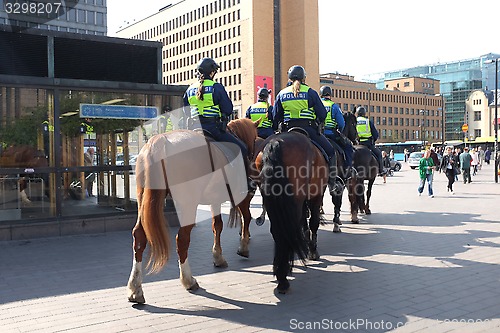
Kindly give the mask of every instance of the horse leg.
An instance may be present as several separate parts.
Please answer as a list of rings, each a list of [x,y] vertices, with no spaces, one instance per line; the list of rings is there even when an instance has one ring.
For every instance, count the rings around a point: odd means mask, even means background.
[[[311,258],[315,249],[312,242],[313,237],[312,235],[312,231],[309,224],[308,223],[309,211],[310,207],[308,203],[304,202],[302,211],[299,222],[303,229],[304,234],[306,235],[308,254],[308,259],[312,259]]]
[[[361,213],[365,213],[365,208],[366,210],[365,203],[365,194],[364,181],[360,181],[356,186],[356,191],[358,203],[359,212]]]
[[[266,210],[264,206],[262,206],[262,212],[260,216],[256,219],[256,224],[259,226],[263,225],[265,221]]]
[[[319,200],[315,198],[315,199],[311,200],[309,205],[311,213],[311,216],[309,222],[309,228],[311,235],[309,250],[308,259],[313,260],[318,260],[320,256],[317,250],[317,232],[319,228],[320,222],[320,213],[322,195]]]
[[[372,191],[372,187],[374,183],[375,179],[374,178],[369,180],[368,185],[366,196],[365,214],[370,215],[371,213],[371,209],[370,211],[369,204],[370,200]]]
[[[214,236],[214,242],[212,250],[213,258],[213,263],[215,267],[226,268],[228,265],[222,254],[221,239],[220,239],[223,227],[223,222],[221,216],[221,210],[220,205],[211,205],[212,217],[212,229]]]
[[[333,222],[334,226],[333,228],[333,232],[338,233],[342,232],[341,231],[340,226],[342,223],[340,220],[340,213],[341,209],[342,201],[343,187],[341,187],[342,190],[338,189],[335,190],[332,194],[332,202],[334,205],[334,215]]]
[[[253,196],[249,194],[239,205],[239,208],[243,216],[243,220],[241,232],[240,244],[238,249],[237,254],[248,259],[249,255],[249,245],[250,237],[249,228],[252,218],[250,212],[250,203]]]
[[[188,290],[193,291],[198,290],[199,286],[196,280],[192,275],[190,267],[188,261],[188,252],[190,241],[190,235],[194,224],[186,226],[181,226],[176,237],[177,251],[179,259],[180,277],[181,282],[184,287]]]
[[[358,196],[356,192],[357,190],[357,185],[356,187],[357,182],[355,180],[351,180],[349,184],[349,187],[348,194],[351,206],[351,222],[355,224],[359,223],[358,212],[359,207],[358,200]]]
[[[145,233],[139,219],[136,224],[132,231],[134,256],[132,270],[127,284],[128,300],[131,302],[144,304],[145,300],[142,287],[142,281],[143,277],[142,268],[142,261],[143,253],[147,244],[147,241]]]
[[[28,197],[25,190],[26,190],[27,186],[27,182],[25,178],[26,177],[23,177],[19,179],[19,188],[21,200],[24,204],[30,204],[31,202],[31,201]]]

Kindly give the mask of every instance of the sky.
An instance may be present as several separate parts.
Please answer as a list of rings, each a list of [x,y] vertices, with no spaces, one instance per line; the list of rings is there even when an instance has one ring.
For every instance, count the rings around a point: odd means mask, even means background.
[[[462,2],[454,0],[421,0],[417,1],[387,0],[318,0],[319,12],[319,40],[320,44],[319,61],[320,73],[336,73],[353,75],[358,80],[365,78],[369,75],[394,70],[478,57],[488,53],[500,53],[500,43],[495,43],[495,32],[500,33],[500,29],[495,27],[496,19],[495,14],[500,12],[500,0],[482,0],[475,2]],[[163,7],[179,0],[108,0],[108,34],[111,36],[128,22],[138,21],[156,12]]]

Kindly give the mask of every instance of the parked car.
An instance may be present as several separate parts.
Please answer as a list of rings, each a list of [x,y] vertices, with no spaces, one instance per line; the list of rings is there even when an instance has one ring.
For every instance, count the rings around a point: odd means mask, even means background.
[[[131,167],[130,174],[133,174],[135,171],[136,160],[138,155],[130,155],[129,158],[129,164]],[[126,164],[124,164],[123,155],[118,155],[117,158],[116,165],[118,166],[122,166]],[[121,173],[123,172],[118,172]]]
[[[397,171],[396,172],[401,170],[402,166],[400,162],[395,160],[395,159],[390,158],[390,166],[391,170]]]
[[[408,160],[408,165],[409,165],[411,169],[416,169],[419,165],[420,160],[423,158],[424,154],[424,152],[412,152],[409,157]]]

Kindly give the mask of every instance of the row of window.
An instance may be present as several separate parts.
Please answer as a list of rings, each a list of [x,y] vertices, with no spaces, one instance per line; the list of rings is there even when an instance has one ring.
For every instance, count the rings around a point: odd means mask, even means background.
[[[344,99],[352,99],[365,100],[397,103],[406,104],[410,104],[428,106],[441,106],[441,99],[427,99],[425,96],[419,97],[414,96],[396,95],[389,93],[368,92],[339,89],[332,89],[333,98]]]
[[[434,116],[438,117],[443,114],[438,110],[423,110],[411,108],[396,107],[378,106],[370,105],[370,107],[364,105],[365,109],[372,113],[404,114],[409,115],[417,115],[421,114],[421,115],[425,114],[425,116]],[[350,110],[348,111],[354,112],[359,105],[353,104],[344,103],[341,109],[345,111]]]
[[[195,80],[197,71],[193,69],[167,75],[168,81],[164,84],[175,84],[184,81]],[[220,62],[219,64],[221,72],[228,71],[234,69],[241,69],[241,58],[236,58],[229,60]],[[241,84],[241,74],[235,74],[221,77],[215,81],[221,82],[224,86],[229,86],[239,84]],[[163,71],[164,73],[169,71],[165,63],[163,66]],[[204,53],[200,54],[200,58],[205,57]]]
[[[47,24],[39,24],[31,22],[22,21],[14,20],[10,20],[9,23],[10,24],[17,27],[33,28],[54,31],[59,31],[64,32],[77,33],[93,35],[99,35],[103,36],[105,35],[104,31],[99,31],[84,29],[80,29],[76,28],[59,26]],[[0,24],[6,24],[5,20],[2,18],[0,18]]]
[[[163,53],[163,58],[169,58],[175,56],[184,54],[192,50],[194,50],[208,46],[211,46],[217,43],[222,42],[226,42],[232,38],[236,37],[241,35],[241,31],[240,26],[231,28],[217,32],[213,34],[209,35],[166,49]],[[241,46],[239,42],[238,43],[234,42],[235,43],[230,43],[218,52],[221,56],[223,55],[230,54],[236,52],[240,52]],[[169,36],[159,41],[165,46],[175,43],[170,41],[172,36]]]
[[[423,120],[421,121],[418,117],[417,119],[413,118],[397,118],[387,117],[389,118],[383,117],[370,117],[373,122],[377,125],[388,126],[406,126],[404,127],[412,126],[428,128],[435,127],[439,128],[440,124],[440,120],[428,119]]]
[[[216,59],[223,56],[230,55],[237,52],[241,52],[241,43],[237,42],[223,46],[199,53],[202,57],[210,57]],[[171,61],[163,65],[163,72],[173,70],[188,66],[191,66],[197,63],[201,58],[196,56],[192,54],[183,58]],[[165,49],[163,52],[163,59],[171,58],[170,57]],[[223,66],[223,71],[225,68]],[[232,67],[236,68],[235,66]]]
[[[205,12],[204,8],[209,5],[206,5],[176,18],[163,23],[153,28],[147,30],[133,37],[135,39],[150,39],[181,27],[205,16]],[[202,33],[227,24],[240,20],[240,9],[228,13],[186,29],[174,35],[176,35],[177,40]],[[200,17],[200,8],[202,12]],[[213,11],[209,13],[212,15]]]
[[[381,139],[391,139],[400,141],[417,140],[422,140],[421,133],[417,130],[400,130],[382,129],[380,132]],[[425,131],[425,139],[428,140],[438,139],[442,139],[441,132],[437,131]]]

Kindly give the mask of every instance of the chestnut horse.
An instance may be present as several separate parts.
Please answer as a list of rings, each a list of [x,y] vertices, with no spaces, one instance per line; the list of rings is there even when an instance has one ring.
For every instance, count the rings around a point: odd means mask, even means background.
[[[181,283],[188,290],[196,290],[199,286],[191,271],[188,261],[188,251],[190,243],[190,235],[195,223],[198,204],[211,204],[212,216],[212,229],[214,236],[213,254],[215,267],[226,267],[227,263],[222,254],[220,238],[223,227],[221,215],[221,204],[231,199],[231,205],[238,205],[242,212],[249,212],[245,219],[250,219],[248,188],[244,167],[235,160],[229,162],[222,148],[211,143],[201,133],[187,130],[177,130],[153,136],[141,150],[136,163],[138,214],[137,222],[132,232],[133,238],[134,259],[131,273],[127,288],[129,301],[139,303],[145,302],[142,286],[142,266],[143,252],[148,244],[150,248],[148,265],[150,272],[159,272],[170,258],[169,235],[163,211],[166,195],[171,194],[178,212],[181,225],[177,233],[176,242],[179,261]],[[249,154],[253,154],[254,144],[257,134],[258,122],[253,122],[249,119],[238,119],[230,122],[228,126],[234,133],[248,148]],[[232,149],[242,156],[240,150],[233,145]],[[240,183],[236,185],[235,178],[240,178]]]
[[[286,277],[292,270],[295,253],[304,262],[307,256],[311,259],[317,259],[319,256],[317,252],[317,232],[320,222],[320,209],[328,179],[328,165],[321,153],[311,142],[309,138],[300,133],[290,132],[270,136],[264,142],[264,146],[255,159],[256,168],[260,171],[260,189],[263,199],[263,203],[271,224],[271,233],[275,242],[275,247],[273,265],[273,271],[278,281],[277,292],[286,293],[289,289],[290,284]],[[311,215],[308,226],[307,221],[308,207]]]

